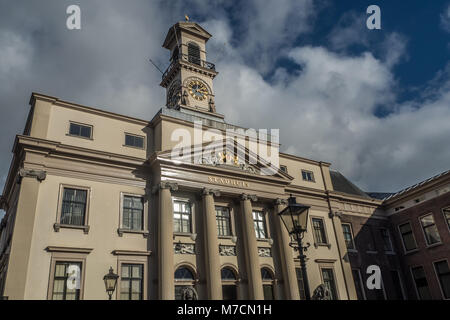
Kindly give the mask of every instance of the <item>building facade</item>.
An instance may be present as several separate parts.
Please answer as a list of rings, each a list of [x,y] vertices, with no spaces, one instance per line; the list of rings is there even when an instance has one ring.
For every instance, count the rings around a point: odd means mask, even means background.
[[[250,131],[225,122],[225,117],[216,111],[213,80],[218,73],[214,65],[206,60],[206,43],[211,35],[195,22],[179,22],[170,28],[163,46],[170,51],[170,65],[162,77],[161,86],[166,88],[167,104],[150,120],[138,119],[81,105],[34,92],[30,100],[30,110],[23,134],[15,136],[13,159],[0,203],[6,213],[0,225],[0,296],[10,299],[108,299],[102,278],[111,266],[120,277],[112,299],[180,299],[184,288],[193,287],[200,299],[304,299],[304,278],[291,239],[277,214],[286,207],[286,199],[291,195],[300,203],[310,206],[305,243],[310,245],[307,251],[308,283],[312,291],[322,283],[328,288],[332,299],[346,300],[365,299],[412,299],[405,269],[416,262],[407,260],[398,246],[394,225],[410,218],[406,215],[390,214],[390,208],[397,205],[399,197],[383,200],[368,196],[337,172],[330,170],[330,163],[280,153],[275,166],[270,160],[279,145],[276,137],[269,134],[256,136]],[[374,264],[381,266],[384,286],[378,290],[366,290],[367,267]],[[449,233],[441,238],[441,249],[437,247],[436,262],[447,261],[447,270],[443,264],[437,265],[448,286],[448,260]],[[450,199],[447,189],[436,208]]]

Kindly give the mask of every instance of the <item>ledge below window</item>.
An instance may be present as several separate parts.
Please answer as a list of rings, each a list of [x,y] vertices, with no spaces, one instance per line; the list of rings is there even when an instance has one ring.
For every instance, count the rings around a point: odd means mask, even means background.
[[[331,249],[331,243],[314,243],[314,247],[317,249],[319,247],[328,247],[326,248]]]
[[[74,229],[78,229],[83,230],[84,233],[87,234],[88,234],[90,227],[89,225],[77,226],[79,225],[70,225],[66,224],[54,223],[53,227],[55,232],[60,232],[58,231],[62,228]]]
[[[138,234],[142,234],[143,237],[146,238],[148,237],[149,233],[147,230],[133,230],[122,228],[118,228],[117,231],[119,236],[122,237],[124,233]]]

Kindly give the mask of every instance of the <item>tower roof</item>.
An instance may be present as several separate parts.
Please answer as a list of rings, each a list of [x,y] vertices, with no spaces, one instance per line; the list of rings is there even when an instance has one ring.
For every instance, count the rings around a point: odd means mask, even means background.
[[[169,44],[173,41],[177,41],[173,38],[175,38],[175,30],[177,30],[177,32],[182,31],[195,35],[202,38],[207,42],[207,41],[213,36],[198,24],[194,22],[177,22],[179,23],[174,24],[169,30],[162,46],[167,49],[170,49]],[[179,36],[179,34],[176,35]]]

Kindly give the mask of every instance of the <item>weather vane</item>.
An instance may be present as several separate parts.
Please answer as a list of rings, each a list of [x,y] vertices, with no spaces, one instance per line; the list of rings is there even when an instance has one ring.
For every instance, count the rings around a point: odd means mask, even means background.
[[[189,20],[189,16],[187,15],[185,15],[185,21],[188,22]]]

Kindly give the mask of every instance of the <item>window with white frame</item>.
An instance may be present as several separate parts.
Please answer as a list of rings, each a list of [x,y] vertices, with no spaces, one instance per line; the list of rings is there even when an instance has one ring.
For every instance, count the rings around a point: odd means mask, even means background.
[[[314,234],[315,243],[320,245],[321,244],[328,244],[327,239],[324,222],[322,218],[314,217],[312,219],[313,234]]]
[[[267,229],[266,224],[265,213],[262,211],[253,211],[253,217],[255,232],[257,240],[258,239],[266,239],[267,237]]]
[[[123,195],[123,201],[122,224],[122,228],[129,230],[138,231],[143,230],[144,212],[144,204],[143,197],[141,196]]]
[[[305,170],[303,170],[301,171],[302,175],[302,179],[305,181],[313,182],[315,181],[314,178],[314,173],[311,171]]]
[[[431,245],[442,242],[441,241],[441,240],[434,218],[432,214],[427,215],[420,218],[420,222],[424,233],[427,245]]]
[[[443,260],[434,263],[435,270],[437,275],[444,299],[450,299],[450,271],[449,266],[447,260]]]
[[[181,200],[173,199],[173,214],[174,232],[185,233],[192,233],[192,218],[191,205],[188,200]]]
[[[414,236],[411,226],[410,222],[409,222],[399,225],[399,230],[405,250],[406,252],[417,249],[417,245]]]
[[[444,217],[447,223],[448,228],[450,229],[450,207],[449,207],[442,209],[444,216]]]
[[[347,249],[354,250],[355,250],[354,238],[353,235],[352,227],[350,223],[342,223],[342,227],[344,238],[347,248]]]
[[[92,137],[92,126],[88,125],[83,125],[78,123],[70,122],[69,129],[69,135],[74,136],[86,138],[91,139]]]

